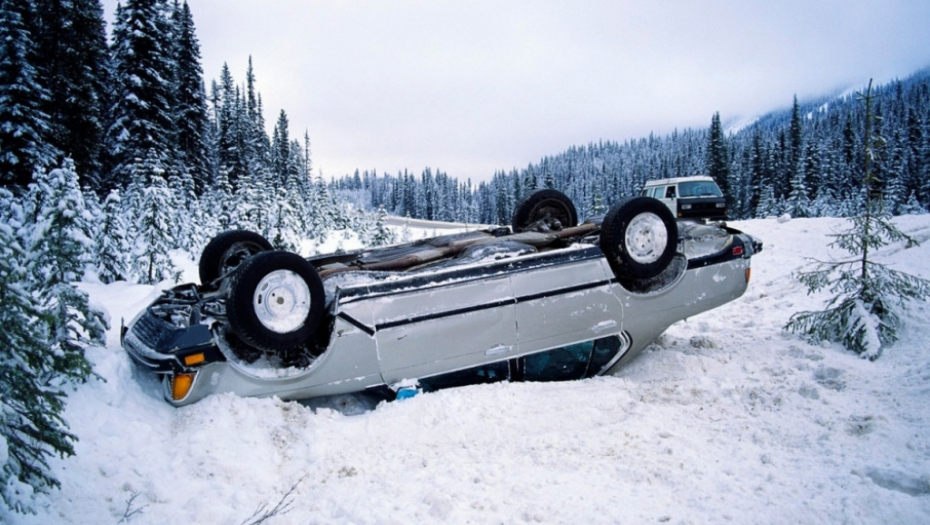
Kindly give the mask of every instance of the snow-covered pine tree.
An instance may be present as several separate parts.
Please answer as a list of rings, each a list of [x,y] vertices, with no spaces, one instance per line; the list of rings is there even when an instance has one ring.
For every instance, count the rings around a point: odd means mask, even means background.
[[[233,212],[232,223],[233,228],[265,233],[270,227],[261,223],[267,223],[266,216],[270,215],[268,210],[263,204],[273,202],[274,195],[267,195],[259,190],[254,181],[252,168],[239,175],[237,186],[230,198],[229,208]]]
[[[894,140],[884,148],[883,155],[888,157],[886,164],[888,169],[888,176],[884,186],[883,197],[884,204],[893,215],[901,214],[901,209],[908,199],[908,186],[905,178],[906,162],[905,157],[907,153],[904,147],[898,145],[902,143],[900,133],[897,129],[894,133]]]
[[[350,239],[349,233],[354,232],[357,236],[360,242],[365,246],[372,246],[372,236],[373,222],[363,209],[357,207],[349,210],[350,216],[350,225],[345,231],[345,238]]]
[[[282,109],[277,120],[274,128],[271,149],[271,159],[274,175],[277,181],[284,181],[289,170],[289,163],[291,159],[290,151],[289,122],[285,111]]]
[[[174,119],[177,124],[177,139],[179,160],[187,169],[194,183],[194,189],[197,195],[202,195],[210,180],[210,174],[207,156],[207,135],[208,120],[206,96],[203,84],[203,72],[200,63],[200,48],[191,11],[186,0],[181,5],[175,0],[172,17],[176,37],[177,91],[175,100]]]
[[[199,227],[192,212],[197,208],[194,203],[198,200],[194,180],[185,164],[177,163],[168,170],[167,184],[171,200],[171,208],[175,226],[174,234],[175,244],[172,248],[177,248],[192,251],[196,231]]]
[[[787,160],[786,158],[787,168],[786,180],[790,188],[783,194],[789,194],[793,191],[794,185],[800,178],[806,191],[806,176],[802,173],[803,163],[803,147],[804,139],[802,125],[802,120],[799,103],[796,94],[793,98],[793,102],[786,146]]]
[[[501,225],[509,224],[512,217],[512,211],[513,207],[510,203],[507,192],[506,184],[503,179],[503,173],[501,173],[499,177],[495,177],[491,182],[497,187],[496,196],[496,224]]]
[[[317,174],[311,192],[311,205],[308,210],[310,218],[309,227],[313,236],[321,242],[325,240],[327,231],[331,229],[342,230],[350,227],[351,222],[345,206],[340,206],[337,202],[336,198],[324,182],[322,174]]]
[[[706,158],[706,171],[708,175],[714,178],[723,193],[727,198],[728,209],[733,208],[733,204],[729,189],[729,156],[726,139],[718,111],[713,115],[711,126],[708,135],[708,140]]]
[[[224,231],[232,228],[237,222],[238,213],[234,207],[233,190],[226,173],[222,168],[216,175],[213,183],[207,190],[200,200],[202,208],[207,212],[205,217],[216,225],[217,231]]]
[[[892,269],[871,259],[870,254],[875,250],[891,243],[902,243],[907,248],[917,244],[915,240],[899,230],[884,207],[880,195],[874,192],[876,180],[871,166],[883,141],[871,128],[874,118],[871,80],[867,91],[861,98],[865,104],[864,139],[864,174],[863,181],[864,205],[861,214],[850,219],[852,224],[849,230],[835,235],[830,246],[844,249],[854,257],[838,262],[818,262],[812,270],[799,273],[796,277],[808,287],[809,294],[827,288],[833,294],[825,310],[800,312],[793,315],[786,326],[787,330],[801,334],[813,341],[827,340],[837,342],[871,360],[877,359],[885,346],[897,340],[901,322],[900,313],[910,299],[930,299],[930,281]]]
[[[299,238],[305,235],[308,229],[307,221],[309,214],[306,208],[310,198],[311,179],[302,169],[305,164],[302,155],[300,144],[295,140],[290,143],[290,160],[288,164],[288,170],[282,182],[286,192],[289,207],[294,216],[289,218],[289,223],[293,230],[293,234]]]
[[[595,188],[594,192],[592,194],[591,213],[596,216],[605,214],[607,209],[604,203],[602,194],[599,189]]]
[[[35,34],[37,23],[35,10],[32,0],[0,0],[0,84],[0,166],[0,186],[12,185],[24,190],[32,179],[33,171],[50,165],[59,153],[48,141],[51,128],[49,117],[42,109],[49,97],[47,89],[40,83],[40,75],[36,68],[36,53]]]
[[[26,266],[27,258],[16,231],[22,222],[22,211],[10,191],[0,188],[0,298],[0,324],[3,328],[0,332],[0,499],[7,508],[19,513],[34,512],[33,493],[45,493],[61,485],[50,471],[47,458],[52,455],[73,455],[72,443],[77,437],[67,431],[67,425],[62,418],[65,394],[54,370],[56,357],[49,350],[46,342],[48,325],[46,315],[31,292]]]
[[[233,189],[238,188],[239,178],[244,170],[243,132],[244,128],[239,110],[241,105],[240,94],[227,64],[224,63],[222,70],[216,99],[214,103],[216,114],[218,169],[225,172],[228,181]]]
[[[0,446],[4,453],[0,459],[0,495],[7,506],[17,512],[33,511],[32,495],[60,486],[50,473],[47,458],[51,455],[71,455],[76,437],[68,432],[63,416],[66,383],[85,380],[92,372],[83,352],[87,344],[102,344],[107,323],[103,313],[90,306],[86,295],[72,284],[81,277],[90,243],[82,223],[87,218],[77,177],[69,160],[65,165],[48,173],[38,172],[26,198],[33,208],[27,216],[8,192],[0,189],[0,305],[0,323],[4,328],[0,333]]]
[[[32,201],[40,203],[34,224],[27,224],[29,253],[28,267],[36,296],[49,324],[48,346],[55,357],[55,371],[59,376],[74,380],[84,380],[91,372],[90,365],[84,357],[84,348],[89,344],[102,344],[108,322],[104,313],[91,306],[87,294],[75,287],[74,283],[82,279],[86,265],[90,260],[95,245],[88,235],[87,215],[77,176],[70,158],[61,167],[44,174],[37,173],[38,180],[30,187],[30,192],[39,194]]]
[[[370,231],[370,246],[380,246],[392,244],[396,242],[396,234],[387,225],[387,212],[383,206],[379,206],[374,224]]]
[[[150,151],[145,160],[133,169],[133,179],[148,180],[147,185],[143,186],[138,212],[135,221],[138,225],[132,253],[132,272],[141,284],[155,284],[163,280],[178,280],[180,273],[171,260],[169,252],[177,246],[173,234],[178,219],[173,214],[171,193],[163,176],[162,161],[154,151]]]
[[[99,0],[43,1],[35,2],[39,13],[38,64],[43,83],[50,93],[45,108],[53,129],[48,138],[55,147],[73,159],[77,170],[82,175],[82,185],[95,190],[102,184],[102,156],[106,87],[109,83],[109,59],[103,9]]]
[[[256,91],[255,86],[256,80],[251,56],[250,55],[246,75],[246,115],[249,126],[247,131],[246,144],[249,162],[261,162],[266,168],[271,155],[270,148],[270,140],[265,130],[265,123],[260,95]]]
[[[804,167],[800,166],[793,172],[793,176],[790,182],[791,188],[787,201],[788,211],[792,217],[811,217],[811,212],[812,204],[808,195],[807,178]]]
[[[270,238],[270,242],[278,249],[296,252],[299,248],[300,240],[302,236],[301,231],[299,212],[295,210],[292,204],[293,200],[290,196],[290,192],[284,187],[279,187],[276,194],[275,204],[276,214],[274,225]]]
[[[915,215],[927,213],[927,210],[922,207],[919,202],[914,191],[912,191],[904,205],[901,207],[900,212],[903,215]]]
[[[110,283],[120,280],[128,280],[129,252],[129,243],[125,224],[122,212],[121,198],[118,190],[112,190],[104,200],[101,220],[95,236],[96,249],[94,262],[101,282]]]
[[[118,11],[113,33],[113,105],[109,112],[111,119],[106,135],[113,165],[112,172],[104,189],[125,187],[132,180],[132,172],[139,159],[144,159],[150,150],[169,153],[174,151],[175,123],[173,119],[173,84],[175,63],[172,54],[173,46],[170,41],[173,32],[165,30],[170,26],[165,17],[163,0],[127,0]]]

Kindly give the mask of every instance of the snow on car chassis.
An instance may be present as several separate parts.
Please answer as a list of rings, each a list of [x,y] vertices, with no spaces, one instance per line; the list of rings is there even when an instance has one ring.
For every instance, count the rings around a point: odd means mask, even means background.
[[[612,208],[607,214],[578,224],[576,209],[567,197],[556,190],[540,190],[528,196],[515,210],[512,226],[441,236],[405,244],[304,258],[291,252],[277,251],[259,234],[236,229],[216,236],[203,250],[199,264],[201,284],[185,284],[166,291],[122,329],[122,345],[136,363],[160,376],[166,401],[178,407],[216,393],[301,399],[370,393],[386,398],[453,386],[500,381],[571,380],[616,372],[675,322],[741,297],[749,284],[751,256],[763,249],[760,240],[722,224],[676,220],[661,201],[638,196]]]

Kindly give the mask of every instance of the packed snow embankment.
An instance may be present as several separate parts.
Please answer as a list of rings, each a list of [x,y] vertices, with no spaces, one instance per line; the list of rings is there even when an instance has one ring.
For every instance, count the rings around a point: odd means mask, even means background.
[[[272,524],[445,522],[450,523],[924,523],[930,514],[930,370],[930,306],[913,303],[899,341],[872,364],[834,345],[811,345],[781,330],[793,312],[822,307],[824,296],[809,297],[791,275],[810,258],[842,257],[825,249],[831,233],[846,227],[841,220],[753,220],[733,225],[764,240],[765,251],[753,258],[752,283],[743,298],[673,326],[618,376],[564,383],[497,384],[448,390],[381,405],[356,417],[277,400],[214,396],[179,410],[166,405],[154,380],[135,371],[117,343],[118,317],[129,317],[149,301],[152,287],[125,285],[84,285],[115,321],[106,348],[88,352],[103,380],[83,384],[71,395],[65,417],[79,440],[76,457],[52,462],[53,473],[63,483],[36,516],[11,516],[11,523],[243,523],[263,502],[273,506],[292,487],[290,512],[267,521]],[[930,279],[930,242],[916,248],[891,246],[876,255],[892,267]],[[930,239],[930,215],[898,218],[897,223],[913,237]]]

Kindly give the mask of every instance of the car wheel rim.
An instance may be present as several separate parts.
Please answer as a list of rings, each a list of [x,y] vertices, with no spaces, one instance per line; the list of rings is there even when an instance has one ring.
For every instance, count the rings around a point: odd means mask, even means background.
[[[557,203],[545,203],[533,210],[532,216],[534,221],[543,220],[545,224],[549,229],[557,231],[561,229],[570,222],[569,213],[567,209]]]
[[[269,273],[259,283],[254,294],[253,305],[255,313],[260,323],[266,328],[277,333],[288,333],[299,329],[304,323],[309,314],[311,304],[310,291],[306,281],[295,273],[289,270],[278,270]]]
[[[237,267],[244,260],[262,251],[261,247],[255,244],[246,242],[239,242],[232,245],[223,255],[220,262],[220,275],[224,275]]]
[[[662,219],[654,213],[648,212],[640,214],[633,218],[626,230],[625,241],[628,253],[632,260],[640,264],[651,264],[660,259],[668,242],[668,235]]]

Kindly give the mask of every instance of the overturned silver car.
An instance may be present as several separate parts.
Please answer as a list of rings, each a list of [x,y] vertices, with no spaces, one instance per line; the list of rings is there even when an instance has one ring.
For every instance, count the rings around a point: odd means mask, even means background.
[[[184,284],[167,291],[122,329],[122,345],[136,363],[160,376],[168,403],[185,406],[213,393],[304,399],[366,392],[387,398],[446,387],[500,381],[570,380],[611,373],[621,368],[674,322],[718,306],[742,296],[750,278],[750,257],[762,249],[761,241],[722,224],[676,220],[666,206],[650,197],[636,197],[612,208],[607,215],[578,223],[576,209],[566,196],[554,190],[541,190],[527,197],[515,211],[512,226],[442,236],[393,246],[305,258],[290,252],[275,251],[263,237],[240,229],[218,235],[204,249],[200,262],[201,284]]]

